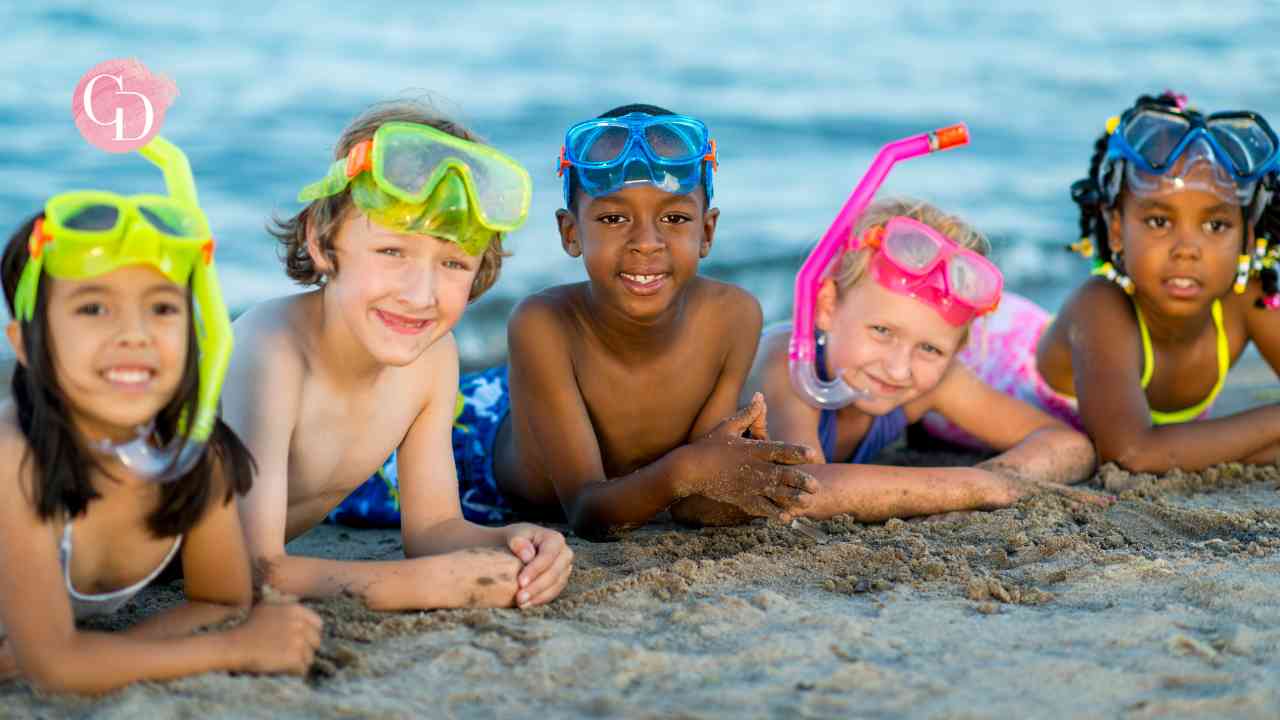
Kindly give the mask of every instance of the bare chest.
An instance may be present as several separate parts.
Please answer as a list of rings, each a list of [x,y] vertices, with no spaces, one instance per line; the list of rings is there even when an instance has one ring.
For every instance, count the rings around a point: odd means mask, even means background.
[[[715,388],[722,368],[717,358],[683,355],[659,357],[649,362],[627,366],[608,361],[584,362],[577,369],[578,381],[598,439],[606,472],[611,476],[624,474],[649,463],[687,442],[695,424]]]
[[[371,384],[365,392],[338,393],[319,382],[304,388],[297,422],[290,442],[289,463],[289,500],[291,520],[297,516],[296,511],[306,509],[302,514],[322,516],[376,471],[401,442],[421,410],[424,392],[419,388],[393,388],[391,383]]]

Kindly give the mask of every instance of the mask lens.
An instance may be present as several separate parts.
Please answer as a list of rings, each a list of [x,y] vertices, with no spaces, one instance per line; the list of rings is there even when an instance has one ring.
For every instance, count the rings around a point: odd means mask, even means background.
[[[1273,140],[1254,119],[1246,117],[1216,118],[1209,123],[1208,127],[1215,140],[1226,152],[1234,165],[1237,174],[1247,176],[1256,172],[1275,156],[1277,149]]]
[[[95,204],[80,207],[70,212],[64,218],[58,219],[61,225],[69,229],[88,231],[102,231],[109,230],[115,227],[119,218],[119,210],[115,206],[102,204]]]
[[[148,223],[161,232],[176,237],[188,239],[201,239],[202,230],[201,223],[188,210],[175,206],[156,203],[139,205],[139,212]]]
[[[987,305],[997,290],[997,282],[986,266],[979,263],[975,258],[964,253],[958,253],[951,258],[947,265],[947,275],[949,290],[955,296],[973,305]]]
[[[910,227],[896,227],[886,234],[883,246],[886,254],[902,269],[917,275],[926,273],[938,259],[941,249],[937,241],[920,230]]]
[[[699,127],[690,123],[670,121],[661,121],[648,126],[644,129],[644,140],[655,157],[667,162],[678,163],[694,162],[703,156],[707,140],[704,131]]]
[[[570,135],[567,145],[570,156],[578,162],[591,163],[610,163],[619,159],[627,146],[631,131],[626,127],[607,125],[583,127]]]
[[[1123,136],[1126,143],[1155,169],[1161,169],[1169,162],[1169,156],[1190,129],[1190,121],[1184,118],[1152,110],[1143,110],[1136,113],[1123,128]]]
[[[421,134],[410,132],[388,132],[376,139],[380,149],[382,179],[396,189],[410,196],[416,196],[422,193],[428,180],[449,151],[446,147]]]

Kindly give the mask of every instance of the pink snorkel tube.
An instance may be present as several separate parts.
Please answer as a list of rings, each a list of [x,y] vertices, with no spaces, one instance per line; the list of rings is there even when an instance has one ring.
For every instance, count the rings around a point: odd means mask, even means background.
[[[864,392],[850,387],[839,376],[829,382],[819,379],[815,367],[816,350],[815,345],[814,310],[818,290],[833,260],[850,245],[852,228],[896,162],[968,143],[968,129],[963,123],[889,143],[882,148],[820,241],[808,257],[797,275],[794,293],[794,312],[789,354],[790,376],[793,387],[812,405],[825,409],[837,409],[865,396]]]

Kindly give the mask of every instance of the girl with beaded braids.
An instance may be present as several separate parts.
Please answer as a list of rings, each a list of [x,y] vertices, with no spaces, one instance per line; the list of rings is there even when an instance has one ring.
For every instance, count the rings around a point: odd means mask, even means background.
[[[1119,117],[1111,118],[1095,146],[1088,177],[1072,185],[1072,199],[1080,206],[1082,239],[1070,247],[1096,262],[1093,274],[1053,318],[1029,301],[1007,294],[999,311],[976,323],[960,360],[991,384],[1087,431],[1102,462],[1113,461],[1131,471],[1160,473],[1176,468],[1195,470],[1223,462],[1272,463],[1280,459],[1280,404],[1266,405],[1225,417],[1207,418],[1229,370],[1252,341],[1271,368],[1280,374],[1280,320],[1277,269],[1280,259],[1280,203],[1277,199],[1280,141],[1262,116],[1248,111],[1203,114],[1186,106],[1185,97],[1169,94],[1141,97]],[[927,427],[950,440],[964,439],[938,418],[927,418]]]

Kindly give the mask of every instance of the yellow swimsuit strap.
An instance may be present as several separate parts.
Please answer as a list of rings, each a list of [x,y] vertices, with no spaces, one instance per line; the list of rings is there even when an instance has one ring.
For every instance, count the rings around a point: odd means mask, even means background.
[[[1214,401],[1223,387],[1230,366],[1230,353],[1228,339],[1224,327],[1220,300],[1215,299],[1211,309],[1217,335],[1218,378],[1210,393],[1200,402],[1193,406],[1182,410],[1165,412],[1151,409],[1150,412],[1153,422],[1158,425],[1180,423],[1193,420],[1205,411]],[[1141,386],[1145,390],[1149,384],[1154,371],[1153,352],[1148,330],[1140,310],[1135,302],[1134,307],[1140,330],[1144,356]]]

